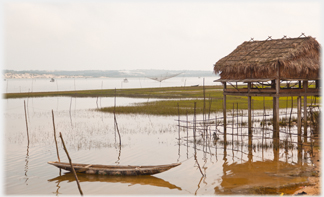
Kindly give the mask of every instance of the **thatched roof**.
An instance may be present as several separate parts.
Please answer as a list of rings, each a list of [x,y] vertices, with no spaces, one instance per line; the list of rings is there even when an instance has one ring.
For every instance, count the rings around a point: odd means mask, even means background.
[[[277,78],[276,68],[279,64],[280,76],[279,74],[280,79],[319,79],[320,59],[320,44],[312,37],[301,37],[299,38],[288,38],[259,41],[249,41],[245,42],[239,46],[231,53],[218,61],[214,66],[214,72],[219,73],[222,79],[262,79]]]

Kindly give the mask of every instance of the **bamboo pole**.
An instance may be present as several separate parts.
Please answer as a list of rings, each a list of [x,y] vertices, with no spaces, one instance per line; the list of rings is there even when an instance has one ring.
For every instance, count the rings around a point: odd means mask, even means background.
[[[114,107],[114,121],[115,125],[114,123],[115,127],[115,130],[116,128],[119,138],[119,144],[121,148],[121,136],[119,130],[117,121],[115,113],[116,103],[116,89],[115,87],[115,92]]]
[[[24,107],[25,117],[26,125],[27,135],[28,145],[29,143],[29,137],[28,126],[27,117],[26,108],[25,99],[24,101]]]
[[[224,132],[226,135],[226,94],[223,94],[223,118]],[[227,91],[226,90],[226,82],[223,82],[223,92]]]
[[[76,180],[79,191],[81,195],[82,197],[83,195],[83,191],[82,193],[81,187],[79,183],[79,181],[76,173],[74,169],[72,161],[66,148],[61,132],[59,133],[59,137],[60,137],[62,141],[63,147],[67,155],[72,171]]]
[[[187,159],[188,157],[188,142],[189,140],[188,135],[188,131],[189,127],[188,126],[188,111],[186,111],[186,122],[187,128],[186,126],[187,132]]]
[[[55,123],[54,118],[54,114],[52,109],[52,117],[53,125],[54,133],[54,137],[56,148],[58,160],[60,163],[60,160],[58,148],[56,137]]]
[[[72,100],[72,96],[71,95],[70,105],[69,112],[71,124],[72,128],[73,126],[71,113]]]
[[[201,176],[205,176],[202,171],[197,159],[196,146],[196,102],[194,102],[194,126],[193,130],[194,140],[194,157],[199,169],[201,174],[203,175]]]
[[[178,138],[179,142],[178,142],[180,145],[180,126],[181,128],[180,123],[180,114],[179,107],[179,103],[177,103],[178,113]]]
[[[204,100],[203,105],[203,124],[204,128],[203,133],[204,135],[203,137],[204,141],[206,136],[206,142],[207,140],[207,133],[205,121],[206,117],[206,104],[205,89],[205,78],[203,78],[203,96]]]

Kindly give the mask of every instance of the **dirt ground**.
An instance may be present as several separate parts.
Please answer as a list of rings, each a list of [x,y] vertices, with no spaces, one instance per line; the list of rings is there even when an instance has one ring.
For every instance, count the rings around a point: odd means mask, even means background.
[[[300,189],[293,194],[294,195],[319,195],[317,196],[321,195],[321,170],[321,151],[318,145],[316,149],[315,147],[313,150],[313,157],[311,158],[312,162],[314,165],[313,172],[312,176],[308,178],[309,183],[311,184],[310,186],[306,186]],[[310,151],[310,146],[306,146],[303,146],[306,151]]]

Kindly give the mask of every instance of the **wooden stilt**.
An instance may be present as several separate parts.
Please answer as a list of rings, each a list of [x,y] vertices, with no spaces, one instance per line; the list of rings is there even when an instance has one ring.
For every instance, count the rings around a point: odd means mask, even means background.
[[[232,143],[233,145],[234,135],[234,115],[235,117],[234,112],[234,102],[233,104],[233,110],[232,123]]]
[[[297,123],[298,135],[298,139],[301,138],[301,96],[298,96],[297,99]]]
[[[304,97],[304,116],[303,114],[304,120],[304,141],[307,142],[307,96],[305,95]],[[308,82],[309,81],[305,80],[303,82],[303,88],[305,91],[305,93],[306,95],[308,88]]]
[[[226,96],[227,95],[223,94],[223,115],[224,129],[224,135],[226,139]],[[225,92],[226,88],[226,82],[224,82],[223,85],[223,92]]]
[[[274,123],[274,132],[273,137],[279,137],[279,97],[274,97],[274,111],[275,115],[274,120],[275,118]]]
[[[251,114],[252,114],[251,112],[252,108],[251,107],[252,105],[251,100],[251,96],[248,96],[248,130],[249,134],[252,132],[251,127],[252,127]],[[251,86],[251,82],[249,82],[248,85],[248,93],[250,93]]]
[[[304,124],[304,141],[307,142],[307,96],[304,96],[304,105],[303,103],[304,107],[303,105],[304,109],[303,119],[304,121],[303,120]]]

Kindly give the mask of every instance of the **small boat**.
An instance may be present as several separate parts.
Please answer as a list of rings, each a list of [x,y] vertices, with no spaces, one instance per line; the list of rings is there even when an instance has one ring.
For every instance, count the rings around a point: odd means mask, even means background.
[[[51,78],[50,82],[54,82],[55,81],[54,78]]]
[[[164,165],[142,166],[134,166],[126,165],[128,166],[110,165],[88,164],[83,164],[73,163],[73,166],[76,172],[81,173],[94,174],[113,175],[126,176],[147,175],[151,175],[163,172],[168,170],[181,164],[182,163],[176,163]],[[72,171],[70,164],[68,163],[53,161],[51,161],[47,163],[68,171]]]

